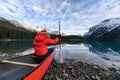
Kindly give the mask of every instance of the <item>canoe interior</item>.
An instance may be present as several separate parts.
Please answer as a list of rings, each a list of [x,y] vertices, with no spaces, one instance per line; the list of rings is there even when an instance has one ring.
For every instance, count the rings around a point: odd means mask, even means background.
[[[46,55],[42,57],[34,58],[33,60],[32,55],[33,54],[23,56],[21,57],[14,58],[12,59],[8,59],[11,61],[23,62],[33,64],[39,64],[39,66],[35,67],[24,66],[9,64],[0,64],[0,80],[19,80],[24,79],[22,78],[29,74],[33,71],[43,63],[44,63],[45,59],[52,53],[54,49],[52,48],[50,48],[49,51],[50,52]]]

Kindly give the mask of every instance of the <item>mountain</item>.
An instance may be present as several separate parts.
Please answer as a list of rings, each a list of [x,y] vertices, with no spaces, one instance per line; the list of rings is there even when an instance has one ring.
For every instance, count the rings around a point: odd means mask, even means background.
[[[88,32],[84,34],[84,38],[87,40],[120,40],[120,18],[110,18],[112,19],[107,19],[103,21],[97,25],[94,26],[89,29],[89,32]]]
[[[20,23],[15,20],[10,20],[0,17],[0,26],[4,26],[4,27],[16,30],[21,31],[28,31],[37,32],[35,31],[37,30],[32,27],[25,24]]]
[[[37,26],[38,27],[30,26],[29,26],[25,24],[19,23],[18,21],[14,20],[9,20],[2,17],[0,17],[0,39],[33,39],[37,32],[38,32],[42,29],[44,29],[44,28]],[[61,33],[62,38],[65,39],[81,39],[81,36],[77,35],[67,35],[63,33]],[[58,31],[54,31],[46,28],[46,29],[51,36],[53,36],[54,39],[58,34]]]
[[[29,26],[25,24],[22,24],[14,20],[10,20],[0,17],[0,39],[33,39],[35,34],[37,33],[36,29],[33,27]]]

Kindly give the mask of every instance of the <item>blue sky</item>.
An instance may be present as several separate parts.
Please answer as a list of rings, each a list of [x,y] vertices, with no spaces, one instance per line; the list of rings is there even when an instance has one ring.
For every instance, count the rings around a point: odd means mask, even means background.
[[[31,26],[38,26],[47,28],[53,30],[58,30],[58,21],[61,21],[61,31],[65,33],[66,34],[80,34],[82,35],[89,30],[89,28],[97,24],[103,20],[105,19],[112,18],[120,17],[120,0],[0,0],[0,17],[4,17],[4,18],[12,20],[16,20],[21,23],[24,23]]]

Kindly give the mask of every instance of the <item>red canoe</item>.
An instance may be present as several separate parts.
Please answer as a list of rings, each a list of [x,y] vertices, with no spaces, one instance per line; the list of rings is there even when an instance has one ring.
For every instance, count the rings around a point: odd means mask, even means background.
[[[25,66],[18,65],[12,64],[0,64],[0,80],[41,80],[48,69],[54,57],[55,53],[54,49],[50,48],[52,49],[49,49],[49,53],[46,55],[42,57],[40,57],[32,58],[32,54],[16,58],[10,59],[10,61],[19,62],[27,63],[32,64],[37,64],[39,65],[35,67]]]

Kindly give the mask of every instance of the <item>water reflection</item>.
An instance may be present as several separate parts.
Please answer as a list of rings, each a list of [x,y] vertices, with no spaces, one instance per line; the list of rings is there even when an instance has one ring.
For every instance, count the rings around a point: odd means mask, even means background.
[[[60,50],[59,44],[54,46],[59,48],[56,48],[56,51],[55,60],[60,63],[67,62],[67,60],[71,59],[76,62],[81,61],[91,63],[97,64],[101,66],[113,66],[114,63],[114,67],[119,67],[120,69],[120,42],[110,41],[106,41],[94,42],[96,41],[91,42],[87,42],[73,41],[62,41],[62,45]],[[16,55],[20,54],[18,55],[33,53],[34,51],[32,47],[32,41],[7,41],[9,42],[5,41],[0,41],[0,57],[3,56],[10,55],[10,56],[15,54]]]
[[[62,44],[59,44],[59,49],[58,62],[60,63],[64,63],[63,55],[62,50]]]
[[[90,51],[95,54],[100,55],[101,55],[101,57],[107,60],[120,61],[119,57],[120,59],[120,49],[119,45],[120,47],[120,42],[114,41],[103,41],[105,42],[101,41],[99,42],[84,42],[85,46],[89,48],[89,52]]]
[[[120,69],[120,49],[119,45],[120,47],[120,42],[110,41],[103,41],[97,42],[93,41],[91,42],[81,42],[75,43],[73,42],[72,44],[65,42],[67,43],[63,43],[62,50],[62,56],[64,60],[64,62],[67,62],[68,59],[71,59],[75,61],[76,62],[81,61],[91,63],[97,64],[103,67],[111,67],[109,66],[115,67],[119,67]],[[58,57],[56,57],[60,55],[57,54],[55,58],[56,61],[58,61]],[[59,52],[59,49],[58,50]]]
[[[95,42],[97,41],[91,42],[93,41],[89,42],[84,42],[85,46],[89,47],[89,50],[95,53],[97,52],[95,51],[102,53],[106,53],[110,52],[111,54],[111,52],[115,54],[116,53],[120,53],[120,49],[119,45],[120,47],[120,42],[116,41],[103,41]]]
[[[27,49],[32,48],[32,41],[0,41],[0,51],[1,55],[3,53],[15,53],[23,51]]]

